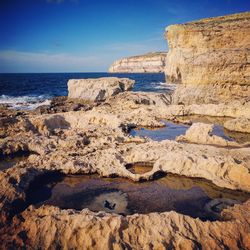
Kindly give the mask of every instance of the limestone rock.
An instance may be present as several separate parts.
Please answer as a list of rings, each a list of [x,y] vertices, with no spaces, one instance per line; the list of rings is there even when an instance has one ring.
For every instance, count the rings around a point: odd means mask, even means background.
[[[173,103],[178,104],[194,104],[231,102],[233,100],[248,100],[250,93],[250,84],[249,80],[250,74],[249,60],[250,36],[250,12],[220,17],[205,19],[184,24],[172,25],[166,28],[166,36],[169,46],[169,50],[166,61],[166,66],[165,70],[166,78],[170,81],[182,83],[177,88],[173,95]]]
[[[152,180],[157,173],[162,172],[201,178],[211,181],[218,186],[250,192],[250,147],[217,147],[225,142],[222,138],[210,136],[212,125],[192,127],[187,135],[185,143],[167,140],[160,142],[131,137],[128,133],[130,126],[147,126],[158,127],[164,125],[163,119],[174,119],[179,116],[193,115],[230,116],[238,119],[231,128],[236,130],[240,126],[244,127],[245,120],[241,120],[243,115],[248,118],[250,102],[246,100],[236,100],[226,103],[175,105],[171,104],[171,96],[157,93],[125,92],[110,97],[104,102],[92,105],[90,110],[71,111],[71,102],[61,100],[62,104],[55,105],[55,114],[49,111],[42,115],[38,112],[21,114],[12,113],[14,120],[10,119],[10,127],[8,124],[11,112],[2,113],[0,125],[2,136],[0,140],[0,156],[10,155],[16,152],[25,151],[33,153],[26,159],[17,163],[11,168],[0,172],[0,237],[3,249],[40,248],[45,249],[68,248],[79,249],[83,247],[87,249],[173,249],[230,249],[249,249],[250,222],[249,218],[250,204],[249,200],[242,204],[235,205],[222,211],[222,221],[211,222],[193,218],[176,212],[166,212],[123,216],[101,212],[92,212],[87,209],[79,211],[48,206],[27,206],[27,191],[32,183],[39,184],[38,178],[45,178],[56,173],[65,174],[97,174],[101,177],[123,177],[135,182]],[[154,167],[145,173],[132,173],[127,169],[127,165],[139,162],[149,163]],[[127,200],[121,193],[112,195],[111,199],[122,200],[122,204],[126,205]],[[209,204],[221,210],[230,202],[224,199],[223,204]],[[105,197],[99,196],[97,202],[103,204]]]
[[[182,141],[191,143],[204,144],[214,145],[228,147],[241,147],[245,145],[241,145],[236,142],[227,140],[219,136],[215,135],[212,134],[212,133],[214,126],[213,124],[195,123],[186,131],[185,135],[182,135],[176,138],[177,141]]]
[[[46,105],[40,106],[33,111],[33,113],[38,114],[44,114],[55,113],[72,111],[87,110],[91,109],[94,105],[94,104],[87,101],[81,100],[83,99],[69,98],[65,96],[57,96],[59,97],[55,97],[51,100],[50,105]]]
[[[249,85],[250,69],[249,65],[250,31],[250,12],[243,13],[194,21],[189,23],[169,26],[166,30],[166,36],[168,40],[169,48],[165,71],[169,80],[174,81],[179,81],[184,84],[198,85],[203,84],[230,84]]]
[[[157,112],[157,116],[161,116],[162,118],[166,118],[173,119],[170,117],[177,116],[184,116],[197,115],[201,116],[222,117],[230,117],[237,118],[243,116],[249,116],[250,112],[250,101],[241,101],[237,100],[233,101],[233,99],[231,102],[227,103],[223,103],[215,104],[211,103],[205,104],[197,104],[185,105],[181,104],[177,105],[169,105],[162,108]]]
[[[76,98],[94,102],[103,101],[110,97],[118,94],[119,93],[126,91],[131,90],[135,82],[134,80],[131,80],[127,78],[105,77],[104,78],[92,79],[72,79],[68,81],[68,97],[71,98]]]
[[[146,72],[155,73],[164,72],[165,64],[166,57],[167,53],[161,52],[157,52],[155,53],[149,53],[144,55],[128,57],[129,58],[124,58],[116,61],[110,66],[109,71],[109,72],[130,73],[142,73]]]
[[[81,211],[67,210],[63,210],[49,206],[43,206],[37,209],[31,206],[18,217],[13,220],[11,231],[7,234],[1,234],[0,238],[5,244],[7,249],[13,248],[17,249],[22,248],[30,248],[55,249],[59,247],[63,249],[82,249],[83,245],[86,249],[163,249],[169,248],[178,250],[185,249],[197,249],[201,248],[206,250],[213,249],[249,249],[249,231],[250,233],[249,220],[250,204],[247,202],[241,206],[236,205],[232,208],[226,210],[224,213],[225,218],[230,217],[225,221],[210,222],[192,218],[174,212],[156,213],[152,213],[145,215],[134,215],[125,217],[117,215],[113,215],[102,212],[98,213],[90,212],[87,208]]]
[[[224,127],[229,130],[232,131],[247,133],[250,133],[250,117],[246,117],[242,116],[241,117],[234,119],[229,120],[224,123]]]
[[[229,83],[225,84],[217,84],[199,85],[199,86],[188,84],[178,84],[177,87],[172,96],[173,104],[183,104],[187,105],[194,104],[206,104],[213,103],[215,104],[228,103],[229,106],[233,100],[240,101],[249,101],[250,91],[250,85],[246,85],[232,84]]]

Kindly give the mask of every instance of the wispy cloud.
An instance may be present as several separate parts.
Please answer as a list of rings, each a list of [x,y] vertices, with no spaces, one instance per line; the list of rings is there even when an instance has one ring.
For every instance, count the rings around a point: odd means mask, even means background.
[[[8,50],[10,51],[0,51],[0,67],[3,71],[18,72],[23,71],[23,68],[26,68],[26,72],[30,70],[31,71],[38,71],[36,72],[44,71],[48,72],[49,71],[88,71],[92,68],[101,68],[103,64],[101,58],[93,56],[75,55],[63,53],[59,54],[47,53],[35,53],[18,51],[14,51]]]
[[[111,53],[120,54],[124,56],[128,56],[141,54],[151,52],[162,51],[166,51],[167,49],[167,44],[163,37],[163,32],[162,35],[147,38],[147,39],[141,41],[121,42],[114,43],[101,46],[97,49],[103,52]]]
[[[161,51],[166,51],[167,49],[166,43],[162,36],[158,36],[156,35],[140,41],[131,41],[97,45],[90,47],[83,53],[76,54],[70,53],[35,52],[11,50],[0,50],[0,71],[3,72],[76,72],[106,71],[111,64],[116,60],[124,57],[142,54],[150,52]],[[55,46],[60,46],[60,41],[56,41]]]

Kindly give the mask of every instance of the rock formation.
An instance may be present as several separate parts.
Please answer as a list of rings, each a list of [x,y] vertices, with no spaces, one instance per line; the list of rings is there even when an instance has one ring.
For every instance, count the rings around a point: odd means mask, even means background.
[[[188,247],[195,249],[201,246],[205,249],[216,248],[221,249],[226,248],[235,249],[239,246],[246,250],[249,244],[249,201],[223,210],[222,215],[222,221],[210,222],[197,219],[174,212],[139,214],[124,216],[102,212],[91,212],[88,208],[81,211],[60,209],[56,207],[45,205],[37,208],[28,204],[26,198],[28,189],[32,182],[39,184],[39,177],[47,178],[56,171],[65,174],[87,174],[96,173],[100,176],[109,177],[115,176],[124,177],[136,182],[143,180],[153,180],[156,173],[163,172],[208,179],[220,187],[250,191],[250,176],[249,172],[250,160],[249,147],[237,145],[237,148],[231,148],[225,144],[223,139],[218,137],[209,137],[205,132],[201,135],[203,144],[197,144],[197,139],[200,135],[200,131],[192,129],[189,138],[185,143],[167,140],[160,142],[129,136],[128,132],[130,126],[149,126],[154,127],[163,126],[161,119],[174,119],[179,116],[184,116],[207,109],[215,115],[223,115],[226,111],[238,118],[243,111],[242,106],[237,113],[234,107],[213,104],[213,109],[205,104],[199,109],[194,105],[187,106],[181,105],[172,105],[166,94],[134,92],[124,92],[111,97],[98,105],[90,106],[90,110],[83,110],[52,114],[27,113],[16,116],[16,120],[11,126],[4,128],[7,136],[0,141],[1,156],[10,155],[16,152],[28,151],[32,153],[27,159],[19,162],[13,167],[0,173],[0,238],[4,243],[3,249],[24,247],[33,248],[79,248],[83,245],[92,249],[125,247],[137,249],[163,248],[169,246],[178,249]],[[154,167],[148,172],[139,174],[130,172],[126,166],[138,162],[150,162]],[[204,125],[209,133],[211,126]]]
[[[164,72],[166,56],[168,54],[164,52],[157,52],[155,53],[149,53],[144,55],[128,57],[129,58],[124,58],[116,61],[110,66],[109,71],[111,73],[155,73]]]
[[[165,72],[168,80],[181,83],[185,86],[179,86],[175,96],[175,101],[180,102],[207,103],[213,101],[219,102],[229,101],[232,97],[241,99],[249,97],[250,93],[250,83],[249,79],[250,75],[249,59],[250,39],[250,12],[220,17],[205,19],[184,24],[168,26],[166,30],[166,36],[169,46],[169,51],[167,56]]]
[[[81,99],[59,98],[51,102],[50,106],[37,109],[36,112],[18,112],[1,107],[0,124],[0,159],[28,152],[29,156],[17,162],[10,168],[0,172],[0,237],[2,249],[69,249],[101,249],[250,249],[250,199],[250,149],[246,134],[249,130],[250,101],[248,97],[247,68],[244,57],[246,38],[249,31],[243,28],[249,26],[249,13],[205,20],[185,25],[177,25],[169,28],[170,44],[169,70],[170,78],[183,82],[172,96],[166,93],[150,93],[125,91],[133,86],[133,81],[126,79],[73,80],[69,82],[69,96]],[[226,188],[228,193],[236,190],[248,197],[238,204],[229,198],[213,197],[205,203],[204,210],[219,214],[215,221],[203,221],[200,217],[196,218],[173,211],[154,212],[146,214],[137,213],[125,216],[107,212],[109,206],[115,207],[102,195],[98,201],[107,205],[106,211],[94,212],[85,207],[80,211],[29,202],[29,191],[39,185],[42,179],[48,180],[54,175],[96,174],[100,177],[126,178],[142,186],[141,181],[151,181],[169,173],[188,177],[201,178],[214,183],[217,187]],[[129,133],[131,128],[140,127],[158,128],[166,125],[163,120],[178,121],[193,125],[187,130],[185,135],[179,136],[175,141],[165,140],[159,142],[148,138],[133,137]],[[233,132],[244,132],[245,143],[229,142],[220,136],[213,134],[213,124],[194,123],[194,115],[205,116],[222,117],[221,126]],[[131,172],[127,166],[142,162],[153,167],[142,173]],[[229,27],[238,29],[240,39],[230,36]],[[232,66],[226,59],[230,57],[226,50],[221,54],[223,46],[232,52]],[[48,196],[55,182],[50,182],[45,188]],[[192,43],[194,47],[194,61],[190,54]],[[207,86],[212,95],[203,92]],[[127,205],[127,200],[123,203],[123,211]],[[210,50],[214,45],[214,50],[206,51],[206,45]],[[221,40],[216,36],[216,31],[220,34]],[[237,58],[243,62],[240,67]],[[220,54],[224,65],[219,61]],[[227,70],[234,70],[231,75]],[[224,38],[223,28],[227,34]],[[232,46],[240,46],[238,50]],[[210,63],[215,58],[215,64]],[[185,95],[185,90],[191,86]]]
[[[88,79],[73,79],[68,81],[68,94],[69,98],[76,98],[94,102],[103,101],[110,97],[122,92],[132,89],[133,85],[135,81],[125,78],[108,77],[110,78]]]
[[[249,117],[246,117],[242,116],[238,118],[229,120],[230,121],[225,122],[224,127],[229,130],[234,131],[246,133],[250,133],[250,114]]]
[[[186,142],[200,144],[206,144],[222,146],[227,147],[237,147],[248,146],[248,144],[246,145],[241,145],[234,141],[230,141],[216,135],[213,135],[212,133],[214,126],[213,124],[195,123],[187,130],[185,135],[182,135],[176,138],[177,141],[181,141]],[[227,123],[229,122],[224,122]]]

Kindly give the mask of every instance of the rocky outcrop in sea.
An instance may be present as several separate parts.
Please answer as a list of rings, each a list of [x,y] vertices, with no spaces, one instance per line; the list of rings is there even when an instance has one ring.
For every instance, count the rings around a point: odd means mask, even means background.
[[[69,80],[68,85],[68,97],[71,98],[76,98],[81,99],[92,102],[104,101],[110,97],[118,94],[119,93],[129,90],[131,90],[135,82],[136,81],[125,78],[121,78],[111,77],[107,78],[103,77],[105,78],[93,79],[73,79]]]

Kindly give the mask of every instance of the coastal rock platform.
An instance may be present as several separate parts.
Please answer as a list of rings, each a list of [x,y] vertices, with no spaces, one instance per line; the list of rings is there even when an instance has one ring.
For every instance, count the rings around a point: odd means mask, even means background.
[[[168,73],[173,79],[177,77],[182,83],[173,94],[163,93],[129,92],[135,81],[127,79],[112,78],[78,81],[69,81],[69,97],[58,99],[49,106],[32,111],[13,111],[3,106],[0,118],[0,159],[6,160],[8,157],[25,156],[7,168],[0,170],[0,237],[3,249],[69,249],[250,249],[250,167],[249,126],[250,102],[246,86],[247,66],[241,56],[246,53],[245,44],[249,32],[242,27],[248,27],[249,14],[240,14],[229,17],[201,21],[168,29],[170,42]],[[163,176],[174,175],[179,193],[183,190],[195,195],[201,194],[196,200],[193,195],[189,203],[202,202],[204,211],[214,216],[208,217],[192,216],[188,213],[181,213],[178,209],[181,203],[176,203],[172,210],[127,213],[127,204],[131,204],[131,197],[117,188],[110,189],[109,185],[97,187],[94,201],[91,188],[97,184],[90,181],[88,186],[84,186],[84,196],[90,204],[99,204],[97,211],[84,206],[77,209],[72,205],[70,197],[74,196],[74,202],[83,200],[82,184],[70,177],[93,176],[101,180],[109,178],[110,183],[117,178],[129,181],[139,187],[151,183],[149,198],[156,207],[161,205],[161,199],[155,199],[159,194],[159,187],[155,180],[161,181]],[[210,39],[203,39],[204,43],[196,42],[197,37],[190,35],[194,29],[200,35],[200,28],[215,31],[217,26],[223,36],[223,29],[229,38],[228,28],[241,31],[240,38],[229,39],[229,43],[243,43],[239,53],[242,67],[236,64],[223,68],[220,79],[220,62],[208,68],[192,65],[182,58],[182,46],[197,46],[198,60],[205,59],[199,54],[207,47],[206,43],[225,45],[224,35],[221,40],[213,33],[205,32]],[[144,128],[157,129],[167,126],[165,121],[188,124],[186,132],[172,140],[168,139],[158,141],[148,137],[131,136],[130,131],[135,128]],[[226,84],[223,71],[230,76],[229,82],[238,86],[243,86],[236,96],[228,88],[217,97],[218,92],[211,89],[214,84]],[[60,183],[69,207],[46,204],[52,195],[58,205],[60,196],[53,195],[58,183],[68,177],[68,182]],[[201,88],[193,93],[188,91],[185,98],[183,88],[195,88],[202,81],[215,94],[210,98]],[[220,120],[220,128],[228,133],[231,138],[213,133],[214,128],[218,125],[216,119]],[[180,182],[184,175],[188,182],[201,182],[202,190]],[[136,164],[146,168],[146,171],[130,170]],[[213,184],[212,196],[208,197],[206,191]],[[171,38],[176,36],[181,42],[176,46]],[[183,53],[191,58],[190,49],[185,49]],[[135,191],[133,201],[139,202],[141,193],[136,197]],[[228,69],[239,72],[235,75],[229,75]],[[233,138],[245,137],[243,142]],[[203,121],[197,122],[197,116],[202,117]],[[238,52],[233,48],[233,57]],[[182,200],[189,197],[183,194]],[[215,66],[218,72],[213,74]],[[238,193],[232,199],[233,192]],[[129,183],[124,190],[129,188]],[[194,93],[195,98],[190,97]],[[34,194],[34,190],[40,191]]]
[[[29,203],[27,199],[28,189],[35,183],[39,184],[39,177],[48,179],[50,175],[58,173],[66,175],[92,174],[96,173],[101,177],[116,177],[127,178],[134,182],[153,181],[159,173],[170,173],[195,178],[201,178],[211,181],[219,187],[250,192],[250,156],[249,146],[241,145],[227,145],[222,138],[211,139],[213,143],[204,136],[204,140],[195,141],[190,139],[184,143],[175,141],[166,140],[158,142],[146,138],[132,137],[128,134],[130,128],[136,126],[159,127],[163,126],[161,119],[174,119],[181,117],[195,113],[195,106],[172,105],[168,96],[162,94],[125,92],[112,97],[100,105],[91,107],[88,111],[72,111],[60,113],[42,115],[33,113],[18,117],[18,121],[11,127],[6,128],[8,136],[1,140],[1,155],[4,156],[26,151],[30,152],[30,156],[16,164],[12,167],[0,173],[1,219],[1,239],[6,243],[6,248],[11,247],[19,248],[23,246],[33,248],[39,246],[46,249],[59,247],[66,248],[80,248],[81,244],[89,248],[97,249],[101,247],[119,249],[126,247],[138,249],[146,246],[156,248],[162,248],[169,246],[178,249],[188,246],[194,249],[202,245],[204,249],[229,247],[236,250],[238,246],[246,249],[249,245],[249,201],[229,207],[221,212],[221,219],[217,221],[205,221],[175,212],[155,212],[148,214],[135,214],[127,216],[104,212],[93,212],[86,208],[80,211],[65,209],[47,205],[37,207]],[[126,166],[138,162],[152,163],[152,169],[145,173],[131,173]],[[236,118],[245,112],[241,107],[238,114],[233,107],[227,106],[226,110]],[[214,104],[214,115],[219,115],[225,111],[225,106]],[[211,130],[208,126],[207,134]]]

